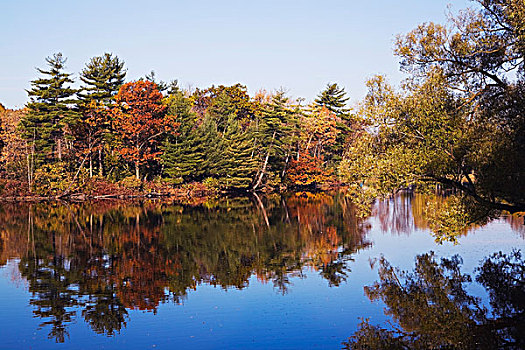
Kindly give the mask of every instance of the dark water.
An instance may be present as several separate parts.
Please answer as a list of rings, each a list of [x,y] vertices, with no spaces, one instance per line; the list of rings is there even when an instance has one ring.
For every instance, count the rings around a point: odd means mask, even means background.
[[[525,250],[523,217],[502,217],[482,227],[472,227],[458,238],[458,244],[436,244],[422,213],[423,197],[406,195],[376,203],[370,216],[365,218],[343,194],[304,193],[260,198],[213,200],[197,205],[176,205],[158,202],[135,203],[105,202],[85,204],[52,204],[0,205],[0,348],[127,348],[270,349],[341,348],[343,342],[357,330],[361,318],[369,318],[371,324],[385,325],[390,319],[406,327],[406,319],[395,312],[386,298],[375,300],[364,289],[377,281],[381,255],[393,266],[410,271],[418,255],[433,251],[436,258],[457,256],[461,258],[461,271],[472,275],[473,279],[462,284],[465,292],[477,300],[476,307],[486,308],[489,316],[495,314],[491,290],[473,278],[481,262],[495,252],[501,251],[509,254],[515,249]],[[523,303],[511,310],[523,320]],[[517,292],[524,287],[522,277]],[[502,338],[514,340],[508,333]]]

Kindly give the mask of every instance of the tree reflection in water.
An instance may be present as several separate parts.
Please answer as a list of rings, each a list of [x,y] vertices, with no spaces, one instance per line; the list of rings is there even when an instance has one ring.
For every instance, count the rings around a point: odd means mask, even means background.
[[[369,287],[365,287],[365,292],[371,300],[382,300],[386,305],[386,314],[392,317],[395,323],[387,328],[370,324],[368,320],[364,320],[357,331],[344,344],[347,349],[525,349],[525,264],[520,251],[515,251],[510,254],[496,253],[485,259],[476,270],[476,279],[490,294],[490,309],[483,305],[480,298],[469,295],[465,289],[465,284],[472,281],[471,276],[460,272],[461,258],[457,255],[449,259],[442,259],[438,262],[433,252],[416,257],[415,269],[411,272],[405,272],[391,266],[384,258],[380,260],[379,274],[380,280]]]
[[[130,203],[110,202],[75,204],[55,204],[7,205],[0,207],[0,238],[1,242],[0,263],[4,264],[11,258],[20,259],[19,268],[22,277],[27,279],[35,316],[42,319],[41,327],[50,327],[49,337],[63,343],[68,336],[67,324],[74,321],[78,312],[96,333],[112,336],[129,322],[128,309],[149,310],[155,312],[160,303],[171,301],[181,303],[189,291],[204,283],[225,288],[245,288],[253,274],[262,282],[270,282],[282,293],[286,293],[294,276],[302,277],[305,268],[317,271],[334,287],[347,279],[349,271],[347,263],[357,251],[370,245],[365,236],[369,228],[366,221],[355,216],[355,208],[344,195],[298,193],[286,197],[244,198],[218,200],[195,206],[156,202]]]
[[[402,192],[394,197],[382,200],[378,200],[371,214],[378,219],[381,230],[390,234],[408,235],[417,230],[430,230],[438,244],[447,241],[458,243],[458,237],[465,236],[468,232],[485,225],[496,218],[507,221],[513,230],[525,238],[525,229],[523,213],[510,215],[497,211],[488,209],[472,201],[470,197],[456,194],[449,195],[429,194],[425,195],[411,192]]]

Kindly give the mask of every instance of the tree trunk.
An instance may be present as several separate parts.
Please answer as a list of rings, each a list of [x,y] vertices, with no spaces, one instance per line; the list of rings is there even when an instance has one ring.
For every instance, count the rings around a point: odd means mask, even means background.
[[[263,167],[257,182],[252,189],[254,190],[261,184],[267,165],[271,151],[273,146],[273,143],[275,136],[276,133],[275,130],[272,136],[272,140],[268,149],[263,166]]]
[[[103,177],[103,171],[102,154],[102,150],[103,149],[99,148],[98,153],[99,172],[99,176],[102,177]]]
[[[93,165],[92,156],[90,153],[89,158],[89,175],[91,179],[93,176]]]
[[[27,173],[28,181],[28,191],[31,192],[34,179],[34,164],[35,146],[35,142],[34,140],[36,136],[36,132],[34,129],[33,141],[31,147],[31,152],[27,157],[28,175]]]
[[[281,176],[281,180],[282,182],[282,178],[283,180],[286,174],[287,167],[289,160],[290,150],[289,150],[286,156],[285,162]]]
[[[139,166],[139,162],[137,161],[135,161],[135,169],[136,179],[139,180],[140,180]]]
[[[31,190],[31,184],[32,186],[31,178],[31,174],[30,159],[30,155],[27,155],[27,170],[28,188],[29,193]]]

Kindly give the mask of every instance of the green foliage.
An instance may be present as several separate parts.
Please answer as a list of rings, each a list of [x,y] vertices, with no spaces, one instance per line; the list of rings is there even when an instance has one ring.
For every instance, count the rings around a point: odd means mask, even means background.
[[[201,120],[206,116],[210,118],[216,123],[218,132],[222,132],[226,130],[229,119],[232,116],[244,125],[253,120],[258,112],[258,104],[249,97],[246,87],[240,84],[236,84],[228,87],[221,85],[203,90],[196,90],[192,97],[194,101],[194,110]]]
[[[120,87],[124,82],[126,71],[124,68],[124,63],[118,57],[106,52],[103,56],[92,57],[80,74],[80,80],[85,84],[78,96],[85,104],[92,100],[106,105],[110,103],[112,98],[118,91]]]
[[[275,179],[279,182],[283,182],[282,176],[284,172],[287,162],[292,155],[293,143],[298,135],[297,124],[300,111],[298,106],[293,104],[291,100],[284,91],[279,91],[270,97],[269,102],[263,105],[261,114],[254,130],[256,139],[256,143],[260,161],[261,162],[258,173],[258,178],[253,188],[257,188],[262,182],[265,176],[269,179]]]
[[[457,243],[458,236],[466,234],[471,227],[476,226],[483,226],[489,221],[497,216],[497,211],[488,209],[477,204],[470,197],[463,195],[453,195],[440,200],[435,197],[430,197],[424,208],[424,216],[438,243],[446,241]]]
[[[142,184],[142,182],[134,176],[127,176],[118,183],[125,188],[130,189],[137,189],[141,188]]]
[[[525,67],[522,46],[525,5],[519,1],[488,1],[479,1],[482,6],[477,10],[464,11],[452,18],[449,26],[427,23],[398,38],[395,53],[400,56],[402,69],[410,74],[400,93],[396,92],[379,76],[368,81],[369,92],[359,113],[369,126],[364,141],[355,140],[340,167],[340,173],[344,181],[370,184],[383,194],[411,185],[432,182],[457,188],[480,204],[495,209],[514,211],[525,210],[525,156],[524,90],[525,82],[521,73]],[[361,164],[365,170],[359,169]]]
[[[337,115],[343,118],[343,119],[347,119],[348,114],[350,110],[346,106],[347,102],[350,98],[346,96],[345,88],[339,87],[337,83],[328,83],[326,87],[317,97],[314,101],[315,104],[320,107],[325,107]]]
[[[228,123],[228,127],[218,140],[218,142],[212,153],[210,158],[215,160],[212,166],[210,163],[210,174],[218,179],[223,187],[229,189],[233,188],[242,189],[246,189],[251,185],[254,180],[259,163],[258,159],[254,156],[255,151],[254,146],[253,133],[249,129],[243,131],[238,122],[232,116]]]
[[[208,131],[205,124],[200,126],[196,125],[196,115],[192,110],[192,101],[185,96],[181,90],[170,95],[165,101],[168,108],[167,113],[175,116],[176,122],[180,123],[177,134],[168,136],[163,145],[162,164],[164,168],[164,175],[168,177],[170,181],[176,184],[201,180],[205,172],[205,165],[204,161],[207,153],[208,146],[210,146],[209,139],[213,137]]]
[[[60,52],[45,59],[49,66],[49,70],[37,69],[44,77],[31,81],[32,88],[28,92],[31,101],[27,104],[28,112],[21,121],[21,129],[23,137],[33,143],[38,160],[43,160],[60,159],[65,146],[61,144],[64,136],[64,129],[69,125],[73,124],[78,115],[74,108],[75,101],[72,98],[76,91],[67,85],[72,83],[71,74],[63,71],[65,67],[66,60]]]

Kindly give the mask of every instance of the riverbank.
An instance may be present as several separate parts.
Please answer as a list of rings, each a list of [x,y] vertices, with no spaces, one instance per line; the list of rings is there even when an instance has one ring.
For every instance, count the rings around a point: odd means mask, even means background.
[[[0,202],[35,202],[58,201],[73,201],[71,202],[109,199],[126,200],[163,198],[175,201],[201,201],[211,197],[221,197],[245,195],[255,192],[248,189],[241,189],[231,188],[227,189],[214,187],[200,182],[187,183],[175,186],[164,182],[147,182],[129,181],[111,182],[103,180],[89,181],[70,188],[60,189],[48,189],[43,193],[34,193],[27,191],[27,183],[16,181],[0,180]],[[321,185],[304,187],[300,186],[263,187],[256,193],[282,193],[288,191],[328,191],[345,188],[342,183],[331,183]]]

